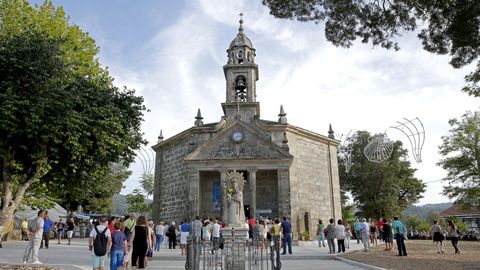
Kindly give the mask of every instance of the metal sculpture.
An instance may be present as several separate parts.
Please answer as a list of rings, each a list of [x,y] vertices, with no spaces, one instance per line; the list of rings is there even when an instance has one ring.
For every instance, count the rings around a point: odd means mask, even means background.
[[[389,127],[395,129],[396,129],[402,132],[407,138],[409,140],[413,156],[417,163],[422,162],[421,154],[425,139],[425,130],[423,124],[418,117],[410,120],[404,117],[402,121],[396,121],[397,125]],[[368,143],[363,150],[364,155],[369,161],[379,163],[388,159],[394,151],[394,143],[390,140],[386,133],[375,135],[370,138]],[[347,135],[341,134],[338,136],[342,142],[339,148],[338,155],[344,160],[345,168],[345,172],[348,174],[352,166],[352,161],[353,145],[357,140],[357,131],[352,134],[351,130]]]
[[[338,154],[343,156],[345,168],[345,172],[348,174],[352,166],[352,158],[353,146],[356,140],[357,136],[357,131],[352,134],[351,130],[345,137],[345,139],[342,144],[342,151]],[[343,134],[339,136],[341,141],[343,137]]]
[[[392,141],[387,137],[386,133],[382,133],[384,134],[379,134],[372,137],[367,145],[364,149],[364,155],[369,161],[378,163],[387,160],[391,155],[393,151],[394,146]]]
[[[400,131],[407,137],[410,143],[412,149],[412,153],[414,158],[418,163],[422,162],[421,154],[423,147],[425,139],[425,132],[423,124],[418,117],[417,118],[410,120],[406,118],[403,118],[403,121],[397,121],[398,125],[390,127]]]
[[[154,165],[155,155],[152,149],[150,148],[147,149],[143,147],[141,147],[137,152],[137,156],[139,159],[142,165],[143,169],[143,175],[150,175],[153,173]]]

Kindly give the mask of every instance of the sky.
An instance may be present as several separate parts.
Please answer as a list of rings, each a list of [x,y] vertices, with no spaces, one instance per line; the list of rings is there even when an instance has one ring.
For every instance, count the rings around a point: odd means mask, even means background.
[[[244,13],[244,29],[256,50],[260,76],[257,82],[257,99],[260,103],[262,119],[277,121],[280,105],[284,106],[289,123],[326,136],[330,123],[338,138],[359,130],[366,130],[372,133],[386,133],[391,140],[400,140],[409,148],[408,138],[391,127],[404,118],[411,119],[418,117],[423,123],[425,130],[425,142],[422,153],[422,163],[417,163],[410,154],[409,159],[417,170],[415,176],[427,183],[426,192],[418,204],[448,202],[448,198],[442,196],[442,179],[447,173],[435,164],[442,158],[437,152],[443,136],[449,132],[448,119],[461,117],[466,111],[479,109],[479,100],[460,91],[464,83],[463,77],[474,69],[473,65],[457,70],[448,65],[449,57],[430,54],[422,49],[415,33],[406,33],[398,41],[402,50],[396,52],[358,42],[348,49],[335,47],[325,40],[323,25],[275,19],[259,0],[191,0],[187,1],[145,0],[139,1],[117,0],[103,0],[64,1],[54,0],[54,4],[63,6],[72,23],[78,25],[94,39],[100,48],[99,58],[102,65],[107,66],[117,85],[136,89],[138,95],[143,95],[148,110],[142,128],[149,145],[130,168],[133,172],[121,193],[126,194],[139,186],[138,180],[143,171],[153,168],[151,145],[156,144],[160,129],[166,139],[192,126],[199,107],[205,123],[218,122],[223,114],[220,103],[225,100],[225,81],[222,67],[227,63],[226,50],[238,31],[239,12]]]

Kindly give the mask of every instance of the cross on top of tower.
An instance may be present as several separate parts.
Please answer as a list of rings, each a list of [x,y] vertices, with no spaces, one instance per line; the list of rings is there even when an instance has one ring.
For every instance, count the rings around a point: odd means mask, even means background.
[[[242,32],[243,32],[243,21],[244,23],[243,19],[243,15],[245,15],[241,12],[238,14],[240,17],[239,24],[240,22],[239,31]]]

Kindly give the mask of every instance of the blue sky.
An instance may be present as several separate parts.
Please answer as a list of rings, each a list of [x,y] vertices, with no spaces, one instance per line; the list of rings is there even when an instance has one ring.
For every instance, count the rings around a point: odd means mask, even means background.
[[[143,130],[148,141],[154,144],[161,128],[166,139],[193,125],[197,109],[201,108],[204,122],[217,122],[222,115],[220,103],[225,100],[225,82],[222,67],[226,62],[226,50],[238,31],[238,13],[244,12],[245,30],[257,51],[256,61],[260,71],[260,79],[257,83],[257,99],[261,104],[261,119],[277,120],[280,105],[283,104],[289,123],[326,135],[330,122],[337,134],[345,134],[352,130],[367,130],[373,133],[384,132],[392,139],[401,139],[407,147],[408,140],[399,132],[389,127],[405,117],[409,119],[418,117],[423,121],[426,131],[426,139],[423,152],[423,162],[418,164],[410,157],[414,167],[418,169],[416,176],[429,183],[421,204],[449,201],[441,195],[442,182],[434,182],[447,174],[435,164],[439,161],[438,149],[441,139],[449,130],[448,119],[461,116],[466,110],[478,110],[478,100],[460,92],[463,82],[463,76],[472,70],[472,65],[457,71],[448,65],[449,57],[430,54],[422,50],[414,32],[399,39],[401,50],[396,52],[357,43],[350,49],[336,48],[325,40],[322,25],[274,19],[259,0],[227,1],[223,0],[161,1],[152,0],[132,1],[123,0],[109,1],[86,0],[71,1],[52,1],[57,5],[62,5],[74,24],[78,25],[95,39],[100,49],[99,57],[102,65],[107,66],[117,85],[136,89],[144,97],[150,112],[146,114]],[[137,186],[142,167],[139,160],[131,167],[134,173],[121,193],[127,193]]]

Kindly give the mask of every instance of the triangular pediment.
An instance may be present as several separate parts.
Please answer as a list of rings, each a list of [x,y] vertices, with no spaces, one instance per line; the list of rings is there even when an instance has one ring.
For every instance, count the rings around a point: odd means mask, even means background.
[[[227,126],[210,139],[203,145],[189,155],[185,160],[190,161],[219,160],[248,159],[260,159],[264,160],[268,159],[277,160],[289,160],[293,158],[289,153],[271,141],[269,137],[261,131],[242,122],[237,120]]]

